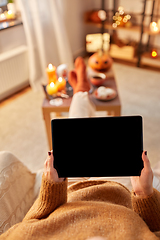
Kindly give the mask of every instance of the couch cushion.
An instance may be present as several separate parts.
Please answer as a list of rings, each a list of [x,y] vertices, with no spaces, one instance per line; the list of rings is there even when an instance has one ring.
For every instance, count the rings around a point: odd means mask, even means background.
[[[34,192],[35,174],[31,173],[25,165],[21,162],[12,154],[8,152],[0,152],[0,235],[13,225],[21,221],[33,203],[35,199]]]

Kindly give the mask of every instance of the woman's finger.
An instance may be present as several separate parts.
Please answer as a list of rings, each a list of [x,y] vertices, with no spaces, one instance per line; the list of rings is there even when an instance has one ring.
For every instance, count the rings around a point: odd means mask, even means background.
[[[151,171],[151,167],[150,162],[147,155],[147,151],[144,151],[142,155],[142,159],[144,164],[144,170],[147,171]]]

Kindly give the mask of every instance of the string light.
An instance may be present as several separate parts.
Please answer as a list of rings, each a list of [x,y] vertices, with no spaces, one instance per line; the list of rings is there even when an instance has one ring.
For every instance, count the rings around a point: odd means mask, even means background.
[[[116,28],[121,25],[125,25],[131,18],[131,16],[129,14],[125,15],[124,10],[125,9],[121,6],[119,6],[118,10],[113,17],[113,22],[112,27],[115,28]]]
[[[123,15],[124,13],[124,8],[120,6],[118,9],[120,15]]]
[[[159,32],[159,28],[157,22],[151,22],[150,25],[150,29],[151,31],[157,33],[155,32]]]

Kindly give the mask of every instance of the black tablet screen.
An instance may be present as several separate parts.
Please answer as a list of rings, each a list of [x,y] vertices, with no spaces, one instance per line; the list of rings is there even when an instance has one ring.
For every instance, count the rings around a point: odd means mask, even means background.
[[[124,116],[120,117],[80,118],[56,119],[52,120],[52,137],[54,161],[54,167],[57,169],[59,177],[82,177],[125,176],[139,176],[143,167],[143,163],[141,157],[143,149],[142,118],[141,116]]]

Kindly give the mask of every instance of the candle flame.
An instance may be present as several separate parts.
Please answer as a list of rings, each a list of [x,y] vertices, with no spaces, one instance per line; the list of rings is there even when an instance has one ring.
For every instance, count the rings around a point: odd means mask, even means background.
[[[4,13],[3,12],[0,16],[2,20],[6,19],[6,17]]]
[[[157,53],[154,49],[151,54],[153,58],[157,57],[158,54]]]
[[[60,82],[62,82],[63,78],[62,80],[62,77],[59,77],[58,80]]]
[[[52,70],[53,69],[53,65],[51,64],[48,65],[49,70]]]
[[[10,9],[8,12],[9,15],[13,13],[12,12]]]
[[[55,84],[52,82],[50,83],[50,87],[54,87]]]

